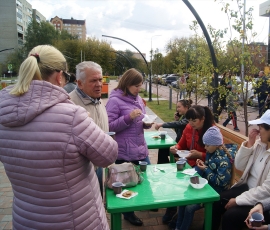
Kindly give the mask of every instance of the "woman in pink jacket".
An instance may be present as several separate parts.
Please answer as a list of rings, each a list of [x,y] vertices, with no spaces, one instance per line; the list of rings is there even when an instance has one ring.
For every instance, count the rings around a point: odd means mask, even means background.
[[[61,52],[51,46],[43,45],[34,48],[26,59],[21,65],[17,83],[0,91],[0,160],[4,165],[8,177],[11,183],[14,195],[13,206],[13,229],[58,229],[81,229],[98,230],[109,229],[101,196],[99,190],[99,186],[93,164],[101,167],[105,167],[111,164],[116,160],[118,149],[117,143],[100,129],[88,115],[85,109],[75,105],[69,100],[69,96],[63,88],[67,77],[67,63]]]

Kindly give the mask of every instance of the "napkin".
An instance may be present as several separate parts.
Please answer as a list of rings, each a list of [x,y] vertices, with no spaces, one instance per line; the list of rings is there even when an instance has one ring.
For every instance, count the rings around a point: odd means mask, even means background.
[[[137,192],[133,192],[132,190],[132,195],[130,197],[126,197],[122,196],[122,194],[130,190],[123,190],[121,193],[116,195],[116,197],[122,198],[125,199],[131,199],[131,198],[136,196],[137,195],[139,194]]]
[[[181,171],[181,173],[186,174],[192,176],[197,172],[194,168],[190,169],[186,169],[183,171]]]

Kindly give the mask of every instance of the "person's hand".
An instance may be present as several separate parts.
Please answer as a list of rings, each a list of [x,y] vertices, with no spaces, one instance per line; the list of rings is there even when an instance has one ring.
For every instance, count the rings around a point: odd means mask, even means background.
[[[130,117],[132,120],[137,117],[141,116],[142,112],[140,109],[135,109],[130,113]]]
[[[252,228],[251,222],[249,220],[251,219],[251,215],[255,212],[259,212],[259,213],[263,214],[263,208],[262,204],[258,203],[260,204],[258,204],[251,209],[248,215],[248,216],[245,221],[246,225],[251,229],[255,229],[253,226]],[[264,225],[260,227],[256,227],[257,230],[258,229],[268,229],[268,226],[266,225]],[[267,228],[264,227],[266,226]]]
[[[177,150],[176,146],[171,146],[170,148],[170,152],[174,154],[176,154]]]
[[[233,208],[231,207],[237,206],[236,199],[235,198],[231,198],[226,205],[225,208],[226,209]]]
[[[247,143],[247,147],[249,148],[253,146],[256,140],[256,138],[259,134],[260,133],[259,130],[255,129],[252,129],[249,134],[249,138]]]
[[[180,118],[179,114],[176,112],[174,115],[175,122],[176,120],[177,122]]]
[[[197,159],[196,162],[197,167],[202,170],[204,170],[206,167],[207,169],[207,167],[201,159]]]
[[[144,126],[149,127],[150,127],[155,123],[144,123]]]
[[[186,159],[202,159],[202,152],[200,152],[196,150],[190,150],[190,152],[188,156],[186,156]]]
[[[157,130],[161,127],[162,127],[162,124],[164,123],[156,123],[155,126],[156,131]]]

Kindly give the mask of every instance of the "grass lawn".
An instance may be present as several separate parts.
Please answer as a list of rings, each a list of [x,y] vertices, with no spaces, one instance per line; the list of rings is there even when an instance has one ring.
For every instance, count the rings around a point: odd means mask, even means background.
[[[147,106],[159,117],[165,122],[169,122],[174,120],[174,114],[176,110],[176,104],[174,103],[172,103],[172,108],[170,111],[169,106],[169,101],[167,100],[160,100],[158,105],[158,102],[153,100],[154,101],[148,102],[150,101],[146,101]],[[140,95],[143,98],[145,98],[149,95],[145,94],[145,91],[143,90],[141,90]],[[156,94],[152,94],[152,98],[156,98]]]

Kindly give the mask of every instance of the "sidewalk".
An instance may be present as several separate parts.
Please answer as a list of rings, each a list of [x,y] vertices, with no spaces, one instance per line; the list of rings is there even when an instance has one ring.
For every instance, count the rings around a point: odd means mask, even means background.
[[[13,194],[11,186],[7,177],[2,163],[0,161],[0,230],[12,230],[12,206]],[[143,220],[144,224],[143,226],[139,227],[131,225],[129,222],[123,219],[122,224],[122,230],[134,230],[138,229],[145,230],[168,230],[168,226],[163,224],[162,223],[162,217],[164,214],[166,209],[159,209],[158,212],[145,211],[141,211],[135,212],[137,216]],[[203,219],[204,215],[203,214],[204,210],[202,209],[195,213],[193,223],[190,230],[197,230],[202,228],[203,224]],[[157,150],[149,150],[149,154],[150,160],[152,164],[156,164],[157,160]],[[109,84],[109,93],[117,86],[117,82],[112,80]],[[175,139],[175,132],[170,129],[163,129],[169,132],[168,133],[171,137]],[[154,112],[147,107],[145,107],[148,115],[154,114]],[[158,122],[164,122],[158,117],[155,121]],[[108,221],[110,226],[110,214],[107,214]],[[107,101],[107,99],[104,99],[105,104]],[[153,126],[150,130],[154,130]]]

